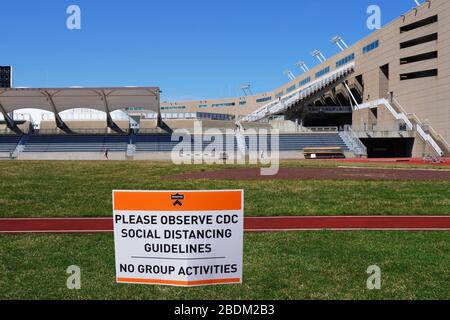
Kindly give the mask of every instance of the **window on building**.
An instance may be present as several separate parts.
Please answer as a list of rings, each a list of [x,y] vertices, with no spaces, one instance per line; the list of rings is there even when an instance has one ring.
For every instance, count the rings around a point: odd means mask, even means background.
[[[422,27],[438,22],[438,15],[435,15],[413,23],[400,27],[400,32],[402,33],[414,30],[418,28]]]
[[[296,89],[296,85],[294,85],[286,89],[286,92],[289,93],[295,90]]]
[[[414,46],[438,40],[438,33],[435,33],[428,35],[414,39],[404,42],[400,43],[400,48],[403,49]]]
[[[318,78],[330,72],[330,67],[327,67],[323,69],[316,73],[316,78]]]
[[[355,59],[355,55],[354,53],[336,62],[336,68],[338,68],[347,64]]]
[[[161,110],[182,110],[186,109],[186,106],[163,106],[162,105]]]
[[[235,106],[235,103],[233,102],[231,103],[226,103],[212,104],[212,107],[228,107]]]
[[[247,101],[241,101],[240,100],[239,105],[243,106],[241,105],[246,105],[247,103]]]
[[[377,40],[364,47],[363,48],[362,50],[363,54],[366,54],[374,50],[379,47],[379,40]]]
[[[271,95],[270,97],[266,97],[262,98],[256,100],[257,103],[261,103],[269,101],[273,100],[272,99]]]
[[[307,84],[311,81],[311,77],[308,77],[306,78],[300,82],[300,86],[303,86]]]
[[[434,52],[430,52],[412,56],[403,58],[400,59],[400,64],[402,65],[417,62],[434,59],[438,58],[438,51],[432,51]]]
[[[402,74],[400,75],[400,79],[401,81],[408,80],[423,78],[429,77],[433,77],[438,76],[438,69],[431,69],[433,70],[428,70],[416,72]]]

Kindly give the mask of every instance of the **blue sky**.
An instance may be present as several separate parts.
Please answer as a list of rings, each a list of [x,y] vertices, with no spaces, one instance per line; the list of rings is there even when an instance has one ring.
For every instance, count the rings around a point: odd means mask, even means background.
[[[303,0],[132,0],[37,0],[2,0],[0,7],[2,13],[1,28],[0,65],[14,65],[14,86],[41,87],[89,86],[160,86],[163,91],[163,100],[205,99],[236,96],[240,94],[239,85],[251,82],[253,93],[271,90],[287,82],[287,77],[282,73],[287,67],[298,73],[294,66],[295,62],[301,59],[311,66],[317,63],[310,55],[311,50],[318,48],[328,57],[339,51],[329,40],[336,34],[341,34],[349,45],[372,32],[366,28],[367,6],[375,4],[382,8],[382,24],[386,24],[414,6],[414,0],[325,0],[321,1]],[[66,29],[67,8],[71,3],[81,7],[82,30],[71,30]]]

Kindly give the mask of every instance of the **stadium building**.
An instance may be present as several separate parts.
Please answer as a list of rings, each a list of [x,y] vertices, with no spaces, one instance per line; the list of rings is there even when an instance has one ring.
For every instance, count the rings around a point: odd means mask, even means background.
[[[159,101],[159,88],[128,88],[0,89],[0,110],[4,117],[0,125],[0,156],[27,159],[99,158],[107,148],[116,159],[165,159],[176,142],[171,141],[171,131],[175,129],[192,129],[194,120],[202,120],[203,128],[234,129],[243,130],[245,142],[249,141],[245,133],[248,129],[275,128],[280,130],[280,156],[287,158],[301,158],[305,148],[339,149],[346,157],[399,157],[450,156],[450,150],[450,2],[446,0],[428,0],[350,47],[338,36],[332,40],[341,51],[328,60],[317,50],[313,53],[321,63],[311,69],[303,63],[297,63],[304,73],[297,77],[288,72],[291,81],[270,92],[225,99],[175,102]],[[17,119],[24,108],[37,108],[53,114],[36,126],[28,119]],[[70,117],[70,109],[93,109],[102,113],[98,120],[75,119]],[[251,91],[244,87],[246,94]]]

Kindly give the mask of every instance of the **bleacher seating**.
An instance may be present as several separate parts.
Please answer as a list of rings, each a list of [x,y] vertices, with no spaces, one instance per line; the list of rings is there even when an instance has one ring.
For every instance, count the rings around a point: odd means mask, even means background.
[[[104,152],[106,149],[110,152],[126,152],[129,139],[129,135],[31,135],[28,142],[26,145],[24,152]]]
[[[13,152],[16,148],[21,138],[20,136],[16,135],[0,135],[0,152],[3,153],[9,153]]]
[[[279,147],[280,151],[299,151],[309,147],[338,147],[345,151],[349,149],[338,133],[322,133],[320,134],[280,134],[279,139]],[[171,141],[171,136],[167,134],[155,134],[151,135],[138,135],[135,140],[137,152],[168,152],[172,151],[173,147],[180,143],[177,141]],[[212,140],[206,135],[207,142],[203,142],[203,149],[210,144]],[[251,147],[255,144],[250,145],[251,137],[247,136],[245,138],[247,147]],[[267,139],[268,150],[271,146],[271,141],[270,136]],[[237,143],[233,136],[234,145],[235,151],[237,148]],[[224,148],[225,150],[226,138],[223,139]]]
[[[280,151],[287,151],[302,150],[309,147],[339,147],[343,150],[348,150],[347,146],[338,133],[334,133],[326,134],[323,133],[319,134],[285,134],[280,135]]]
[[[172,151],[173,147],[180,143],[176,141],[171,141],[171,135],[167,134],[154,134],[150,135],[139,135],[135,137],[136,152],[168,152]]]
[[[142,134],[134,136],[124,135],[68,135],[64,134],[46,135],[31,135],[24,139],[25,145],[24,152],[104,152],[107,148],[109,152],[126,152],[128,143],[136,144],[136,152],[171,152],[175,146],[179,144],[179,141],[172,141],[171,135],[164,133],[159,134]],[[338,133],[298,133],[296,134],[280,134],[279,139],[279,151],[300,151],[306,148],[332,147],[341,148],[344,152],[349,149]],[[0,135],[0,152],[6,153],[13,152],[17,146],[21,138],[19,135]],[[234,134],[223,139],[223,150],[226,150],[226,144],[231,140],[236,151],[238,147]],[[255,143],[252,136],[245,136],[247,148],[254,152]],[[204,150],[213,141],[210,137],[206,136],[207,140],[202,142]],[[271,140],[269,135],[267,142],[267,149],[271,150]],[[195,138],[191,137],[192,149]]]

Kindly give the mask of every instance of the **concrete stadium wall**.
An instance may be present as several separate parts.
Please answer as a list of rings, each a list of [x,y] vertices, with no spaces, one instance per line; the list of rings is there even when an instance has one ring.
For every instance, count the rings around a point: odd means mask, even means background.
[[[104,153],[92,152],[72,152],[74,153],[63,152],[59,153],[55,152],[25,152],[18,155],[18,160],[75,160],[106,160]],[[108,155],[109,160],[126,160],[126,152],[109,152]]]
[[[78,161],[82,160],[93,161],[107,161],[103,153],[91,153],[87,152],[73,153],[56,153],[50,152],[48,153],[21,153],[17,160],[26,161]],[[171,161],[171,153],[165,152],[141,152],[137,153],[132,157],[127,157],[126,153],[122,152],[111,152],[107,155],[110,161],[141,161],[145,160],[158,161]],[[304,159],[303,151],[284,151],[280,153],[280,160],[299,160]],[[346,152],[346,156],[350,158],[354,157],[353,153],[349,152]]]

